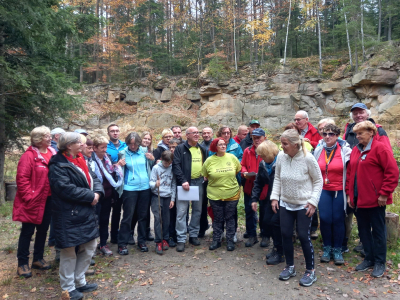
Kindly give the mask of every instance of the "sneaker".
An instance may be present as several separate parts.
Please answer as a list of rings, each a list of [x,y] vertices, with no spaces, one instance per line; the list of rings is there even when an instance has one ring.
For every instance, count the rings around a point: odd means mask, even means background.
[[[306,270],[302,278],[300,279],[299,284],[303,286],[308,287],[312,285],[313,283],[317,281],[317,278],[314,271]]]
[[[237,235],[236,231],[233,239],[234,244],[235,243],[237,243],[238,239],[237,240]]]
[[[93,276],[95,273],[96,272],[92,269],[88,269],[85,273],[85,276]]]
[[[233,240],[228,240],[227,243],[227,251],[234,251],[235,249],[235,244]]]
[[[113,254],[113,252],[109,249],[107,245],[100,247],[100,252],[105,256],[112,256]]]
[[[370,261],[366,260],[363,260],[363,262],[356,266],[355,270],[358,271],[367,271],[365,270],[372,269],[374,267],[374,263]]]
[[[96,283],[88,284],[88,283],[84,286],[76,288],[76,290],[82,293],[91,292],[97,290],[98,286]]]
[[[251,247],[255,244],[259,242],[258,241],[257,237],[249,237],[248,241],[245,243],[245,247]]]
[[[276,248],[272,248],[272,249],[268,254],[267,252],[266,259],[268,259],[274,255],[275,255],[276,251]]]
[[[28,278],[32,276],[31,269],[30,270],[29,265],[21,265],[23,266],[19,266],[17,270],[17,275],[25,278]]]
[[[49,270],[51,267],[52,266],[43,259],[40,259],[36,261],[32,263],[32,264],[31,268],[34,269],[45,270]]]
[[[135,240],[133,235],[130,235],[128,242],[129,245],[135,245],[135,243],[136,245]]]
[[[169,247],[176,247],[177,245],[174,239],[173,238],[169,238],[168,245],[169,243]]]
[[[373,277],[378,278],[382,277],[385,271],[386,271],[386,267],[385,264],[380,263],[376,263],[373,269],[372,274]]]
[[[260,247],[265,248],[269,246],[270,244],[270,238],[266,237],[262,237],[262,239],[260,243]]]
[[[138,244],[138,247],[141,252],[148,252],[148,248],[146,244]]]
[[[82,297],[84,297],[82,293],[75,289],[76,290],[74,290],[70,292],[69,293],[69,299],[72,300],[79,300],[84,298]]]
[[[218,241],[213,240],[213,241],[209,247],[209,250],[214,250],[221,247],[221,243],[222,242]]]
[[[184,252],[185,248],[185,243],[179,242],[177,244],[176,251],[179,252]]]
[[[167,241],[165,240],[163,240],[162,243],[162,249],[164,250],[168,250],[169,249],[169,245]]]
[[[281,272],[279,276],[279,280],[285,281],[292,277],[296,276],[295,266],[286,266],[282,272]]]
[[[362,251],[359,251],[360,256],[364,258],[365,258],[366,255],[364,249],[360,250]]]
[[[276,265],[285,261],[284,255],[277,252],[275,252],[274,255],[270,256],[267,260],[267,265]]]
[[[91,259],[90,264],[90,266],[93,266],[97,263],[92,259]]]
[[[156,243],[156,247],[155,250],[157,254],[162,255],[163,253],[163,248],[162,243]]]
[[[362,251],[364,249],[362,244],[360,241],[359,243],[355,248],[354,246],[353,251],[358,252]]]
[[[126,246],[123,246],[118,248],[118,253],[121,255],[127,255],[129,254],[128,250]]]
[[[201,244],[198,238],[196,237],[189,237],[189,243],[195,246],[199,246]]]
[[[149,241],[154,241],[154,237],[151,233],[150,230],[147,234],[146,240]]]
[[[324,246],[323,249],[323,253],[320,259],[320,262],[325,263],[329,263],[331,259],[332,250],[331,246]]]
[[[341,249],[340,247],[336,248],[333,248],[332,251],[333,258],[335,265],[340,265],[344,264],[344,259],[342,254]]]
[[[310,236],[312,240],[316,240],[318,237],[318,233],[316,231],[312,231],[314,232],[311,232]]]

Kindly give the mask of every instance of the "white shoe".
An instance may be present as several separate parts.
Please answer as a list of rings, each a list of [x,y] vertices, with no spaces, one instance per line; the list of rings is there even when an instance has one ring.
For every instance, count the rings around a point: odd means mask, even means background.
[[[237,243],[238,239],[237,241],[237,233],[235,233],[233,240],[234,243]]]

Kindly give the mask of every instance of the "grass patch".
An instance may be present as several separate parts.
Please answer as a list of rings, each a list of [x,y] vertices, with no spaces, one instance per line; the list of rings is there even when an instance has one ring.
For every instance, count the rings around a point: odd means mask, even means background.
[[[6,252],[8,254],[9,254],[13,253],[16,249],[16,245],[9,245],[5,247],[2,249],[2,250]]]
[[[13,204],[13,202],[5,202],[4,205],[0,205],[0,216],[4,218],[8,218],[12,216]]]
[[[9,276],[1,280],[0,285],[1,286],[10,286],[12,282],[13,277],[11,276]]]

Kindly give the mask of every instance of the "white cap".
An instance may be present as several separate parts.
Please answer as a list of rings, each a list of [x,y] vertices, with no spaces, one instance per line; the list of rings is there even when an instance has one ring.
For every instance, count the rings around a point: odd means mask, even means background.
[[[58,134],[65,133],[65,130],[61,128],[53,128],[55,129],[51,130],[50,134],[53,135]]]

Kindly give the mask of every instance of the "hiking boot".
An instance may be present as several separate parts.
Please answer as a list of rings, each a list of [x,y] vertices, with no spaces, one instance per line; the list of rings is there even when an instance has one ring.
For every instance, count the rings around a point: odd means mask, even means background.
[[[128,242],[129,245],[135,245],[135,243],[136,245],[135,240],[133,235],[130,235]]]
[[[162,249],[164,250],[168,250],[169,249],[169,245],[167,241],[165,240],[163,240],[162,243]]]
[[[82,293],[91,292],[97,290],[98,286],[96,283],[88,284],[88,283],[84,286],[76,288],[76,290]]]
[[[373,269],[372,274],[373,277],[378,278],[382,277],[386,269],[386,268],[385,264],[380,263],[376,263]]]
[[[199,246],[201,244],[198,238],[196,237],[189,237],[189,243],[195,246]]]
[[[154,237],[151,233],[150,230],[147,234],[146,239],[148,241],[154,241]]]
[[[32,264],[31,268],[35,269],[44,270],[49,270],[51,267],[52,266],[43,259],[40,259],[36,261],[32,263]]]
[[[93,269],[89,269],[85,272],[85,276],[91,276],[95,274],[95,271]]]
[[[259,242],[258,241],[257,237],[249,237],[249,238],[245,244],[245,247],[251,247],[255,244]]]
[[[365,271],[369,269],[372,269],[374,267],[374,263],[370,261],[366,260],[363,261],[363,262],[356,266],[355,270],[358,271]]]
[[[94,266],[96,264],[94,260],[92,259],[91,258],[90,265],[90,266]]]
[[[275,252],[274,255],[270,256],[267,260],[267,265],[276,265],[285,261],[285,259],[283,255],[284,254],[280,254],[277,252]]]
[[[233,240],[228,240],[227,243],[227,251],[234,251],[235,249],[235,244]]]
[[[176,247],[177,245],[174,239],[173,238],[169,238],[168,245],[169,243],[169,247]]]
[[[141,252],[148,252],[148,248],[146,244],[138,244],[138,247]]]
[[[355,248],[354,246],[353,251],[358,252],[362,251],[364,248],[363,249],[363,245],[360,241],[359,243]]]
[[[113,252],[109,249],[107,245],[100,247],[100,252],[105,256],[112,256],[113,254]]]
[[[292,277],[296,276],[295,266],[286,266],[282,272],[281,272],[279,276],[279,280],[285,281]]]
[[[265,248],[269,246],[270,244],[270,238],[266,237],[262,237],[262,239],[260,243],[260,247]]]
[[[236,231],[233,239],[234,244],[235,243],[237,243],[238,239],[237,240],[237,235]]]
[[[359,251],[359,255],[364,258],[365,258],[366,255],[364,249],[361,249],[363,250]]]
[[[314,271],[306,270],[302,278],[300,279],[299,284],[303,286],[308,287],[312,285],[313,283],[317,281],[317,278]]]
[[[127,255],[129,254],[128,250],[126,246],[123,246],[118,248],[118,253],[121,255]]]
[[[333,258],[335,265],[340,265],[344,264],[344,259],[342,254],[341,249],[340,247],[336,248],[333,248],[332,251]]]
[[[162,255],[163,253],[163,248],[162,243],[156,243],[156,247],[155,250],[157,254]]]
[[[69,299],[72,300],[79,300],[84,298],[83,294],[76,289],[70,292],[69,293]]]
[[[25,278],[28,278],[32,276],[31,269],[30,270],[29,265],[21,265],[23,266],[19,266],[17,270],[17,275]]]
[[[275,255],[276,251],[276,248],[272,248],[272,249],[268,254],[267,252],[266,259],[268,259],[274,255]]]
[[[312,240],[316,240],[318,237],[318,233],[316,231],[312,231],[314,232],[311,232],[310,236]]]
[[[323,253],[320,259],[321,262],[324,263],[329,263],[331,259],[332,250],[331,246],[324,246],[323,249]]]
[[[218,241],[213,240],[213,241],[209,247],[209,250],[214,250],[221,247],[221,243],[222,242]]]
[[[179,242],[177,244],[176,251],[179,252],[184,252],[185,248],[185,243]]]

